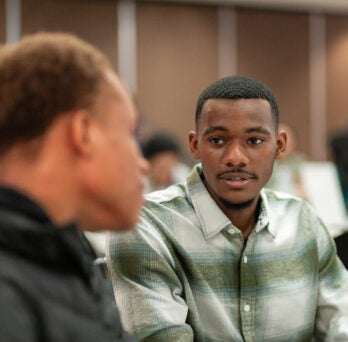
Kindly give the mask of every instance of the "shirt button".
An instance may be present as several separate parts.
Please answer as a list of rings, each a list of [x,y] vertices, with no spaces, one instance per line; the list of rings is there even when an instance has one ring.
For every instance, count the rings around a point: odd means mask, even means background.
[[[243,259],[244,263],[247,263],[248,261],[247,255],[246,257],[245,255]]]
[[[228,233],[232,235],[232,234],[236,233],[235,232],[233,228],[229,228],[231,229],[228,229]]]
[[[247,312],[251,311],[250,310],[250,305],[246,304],[244,307],[244,311]]]

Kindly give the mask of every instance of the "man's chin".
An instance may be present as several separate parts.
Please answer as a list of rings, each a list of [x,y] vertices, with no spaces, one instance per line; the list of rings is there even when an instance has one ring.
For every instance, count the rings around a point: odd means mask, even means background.
[[[228,200],[224,198],[220,198],[220,201],[224,207],[230,210],[241,210],[249,208],[253,203],[254,202],[254,198],[246,199],[248,200],[232,201]]]

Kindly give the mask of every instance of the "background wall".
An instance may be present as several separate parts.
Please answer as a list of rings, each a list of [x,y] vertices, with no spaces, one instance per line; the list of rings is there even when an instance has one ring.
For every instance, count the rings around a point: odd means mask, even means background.
[[[39,31],[56,31],[71,32],[97,46],[109,56],[114,66],[117,67],[117,2],[111,1],[61,0],[21,0],[22,34],[27,34]]]
[[[167,2],[134,2],[130,0],[122,3],[134,4],[134,18],[127,23],[135,29],[135,47],[130,50],[129,69],[134,71],[136,76],[135,98],[141,115],[152,129],[165,129],[177,135],[184,146],[187,147],[187,132],[194,128],[194,113],[197,96],[203,88],[223,74],[239,73],[259,78],[273,89],[279,101],[282,119],[294,127],[299,137],[299,148],[313,159],[325,160],[329,157],[327,142],[333,133],[348,126],[348,97],[346,93],[348,82],[348,15],[314,14],[320,18],[316,41],[313,37],[313,14],[309,12],[279,11],[256,8],[195,4],[191,5]],[[21,35],[42,30],[72,32],[94,44],[107,54],[118,71],[123,75],[119,62],[118,54],[126,48],[127,42],[119,43],[118,35],[126,35],[125,29],[119,26],[119,19],[125,17],[117,0],[21,0]],[[6,42],[5,9],[5,0],[0,0],[0,42]],[[314,46],[319,41],[319,49]],[[221,13],[229,14],[223,17]]]
[[[218,74],[217,35],[217,21],[216,8],[205,6],[142,4],[137,7],[137,21],[138,43],[137,47],[138,89],[137,99],[140,111],[154,129],[160,129],[169,130],[180,138],[185,147],[187,143],[187,131],[194,129],[194,109],[196,100],[203,87],[216,79]]]

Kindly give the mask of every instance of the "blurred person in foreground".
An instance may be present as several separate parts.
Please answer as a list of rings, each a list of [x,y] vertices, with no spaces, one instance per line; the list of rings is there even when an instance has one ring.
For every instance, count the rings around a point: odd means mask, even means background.
[[[348,274],[337,256],[334,243],[323,223],[311,207],[300,198],[263,188],[271,175],[275,158],[279,158],[285,153],[287,138],[286,132],[278,129],[279,115],[277,102],[271,90],[257,80],[241,76],[234,76],[221,79],[208,86],[199,97],[196,109],[196,131],[189,132],[189,140],[192,156],[202,162],[194,167],[186,182],[149,195],[136,231],[112,236],[109,247],[109,260],[117,302],[119,303],[123,323],[142,341],[301,341],[348,341]]]
[[[18,44],[2,47],[0,51],[0,299],[0,341],[133,341],[132,337],[123,330],[109,281],[104,278],[101,269],[94,262],[95,255],[80,229],[98,230],[103,229],[119,230],[134,227],[138,219],[138,212],[143,202],[143,177],[147,167],[133,136],[136,125],[135,109],[129,95],[114,72],[105,56],[92,46],[69,34],[40,33],[23,38]]]
[[[185,179],[190,170],[181,160],[181,149],[179,143],[175,137],[166,132],[156,132],[149,136],[141,145],[142,152],[149,164],[149,168],[145,190],[146,193],[162,189]]]

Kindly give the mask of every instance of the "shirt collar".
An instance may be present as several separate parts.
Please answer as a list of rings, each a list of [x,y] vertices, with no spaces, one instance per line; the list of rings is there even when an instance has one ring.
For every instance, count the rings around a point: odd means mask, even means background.
[[[197,164],[187,178],[187,188],[188,194],[192,201],[193,206],[200,222],[205,236],[206,238],[210,238],[219,233],[228,226],[233,227],[237,230],[232,224],[228,217],[223,213],[207,190],[201,178],[202,170],[201,164]],[[268,228],[268,230],[273,237],[277,235],[274,227],[271,223],[270,217],[271,211],[269,207],[269,203],[265,192],[262,190],[260,195],[261,199],[260,213],[255,229],[257,233],[265,228]]]
[[[267,228],[270,234],[275,238],[277,233],[276,228],[273,223],[272,216],[272,211],[271,211],[269,202],[268,198],[264,189],[262,189],[260,193],[261,202],[260,207],[260,212],[259,217],[257,223],[255,227],[255,231],[258,232],[265,228]]]

